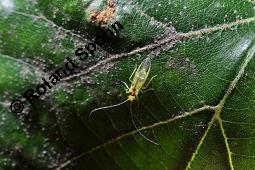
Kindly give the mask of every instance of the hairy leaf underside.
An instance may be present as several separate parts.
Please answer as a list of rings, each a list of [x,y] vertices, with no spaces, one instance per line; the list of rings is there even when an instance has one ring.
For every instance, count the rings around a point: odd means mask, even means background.
[[[0,0],[0,169],[68,169],[95,170],[102,169],[117,170],[124,169],[128,170],[195,169],[238,169],[254,169],[255,163],[255,2],[251,0],[161,0],[118,0],[112,1],[92,0]],[[73,52],[78,48],[84,48],[87,43],[93,42],[94,37],[115,21],[119,21],[124,27],[117,39],[110,39],[108,43],[96,49],[95,55],[80,63],[74,74],[64,78],[43,96],[26,106],[24,111],[19,114],[12,113],[9,108],[10,103],[28,89],[36,87],[43,77],[47,77],[65,62],[66,57],[77,59]],[[155,89],[144,93],[139,93],[139,99],[131,104],[127,103],[121,106],[95,112],[90,121],[88,116],[92,109],[121,102],[126,99],[125,87],[120,81],[129,82],[129,77],[137,65],[148,56],[151,57],[151,70],[148,78],[157,75],[148,87]],[[144,139],[140,133],[160,144],[156,146]],[[132,110],[138,129],[133,126],[130,115]]]

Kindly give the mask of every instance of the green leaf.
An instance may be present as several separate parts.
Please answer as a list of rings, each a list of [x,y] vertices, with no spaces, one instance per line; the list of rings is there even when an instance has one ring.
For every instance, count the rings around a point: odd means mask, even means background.
[[[65,169],[108,169],[112,170],[127,169],[149,169],[153,170],[172,169],[255,169],[255,136],[254,132],[255,116],[255,8],[254,1],[201,0],[143,1],[138,0],[132,1],[113,1],[55,0],[51,1],[3,0],[0,4],[0,144],[0,168],[5,169]],[[74,74],[64,78],[44,95],[27,105],[21,114],[13,114],[9,108],[10,103],[28,89],[33,89],[42,82],[41,78],[47,78],[66,62],[66,57],[72,58],[79,66]],[[157,75],[148,86],[153,89],[144,93],[139,93],[139,99],[116,107],[100,110],[93,113],[90,120],[89,115],[92,110],[97,108],[120,103],[128,98],[122,81],[129,83],[129,78],[134,69],[148,56],[151,58],[151,69],[147,82],[152,76]],[[107,44],[97,48],[96,54],[80,64],[74,54],[75,50],[93,41],[102,29],[108,27],[117,20],[124,26],[117,39],[110,39]],[[113,15],[103,15],[104,23],[100,17],[92,21],[91,17],[96,10],[98,15],[113,12]],[[137,126],[132,123],[131,113]],[[157,146],[148,140],[158,142]]]

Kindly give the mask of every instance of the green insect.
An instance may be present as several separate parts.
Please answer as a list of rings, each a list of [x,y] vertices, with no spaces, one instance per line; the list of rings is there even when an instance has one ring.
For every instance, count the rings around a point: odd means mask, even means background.
[[[140,91],[144,92],[146,92],[142,90],[145,90],[156,75],[155,75],[146,83],[146,81],[150,72],[151,64],[151,59],[148,57],[142,61],[138,68],[135,68],[130,77],[129,78],[129,79],[131,83],[130,88],[124,81],[123,83],[125,84],[126,88],[126,93],[129,93],[129,95],[126,100],[118,104],[98,108],[91,111],[89,117],[91,117],[92,113],[97,112],[95,111],[111,108],[122,105],[128,101],[133,102],[136,98],[138,101],[138,95]],[[146,137],[139,131],[140,134],[147,140],[153,143],[158,145],[157,143],[151,140]],[[130,108],[132,121],[136,129],[137,129],[137,127],[135,123],[133,118],[132,109],[131,110]]]

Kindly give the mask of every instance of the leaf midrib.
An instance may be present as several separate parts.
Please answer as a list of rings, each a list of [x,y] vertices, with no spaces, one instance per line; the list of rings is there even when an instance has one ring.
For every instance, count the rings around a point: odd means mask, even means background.
[[[196,31],[192,31],[184,33],[179,33],[177,32],[175,36],[168,38],[170,37],[165,38],[139,48],[137,48],[131,51],[130,52],[117,54],[109,55],[109,57],[99,60],[96,64],[85,69],[84,71],[66,78],[65,80],[69,80],[77,77],[85,75],[87,76],[97,69],[104,65],[109,64],[115,61],[122,59],[131,55],[133,55],[147,51],[152,51],[157,48],[161,46],[169,43],[173,43],[172,46],[176,41],[180,41],[195,37],[202,37],[203,35],[232,28],[233,27],[254,22],[255,24],[255,17],[250,17],[250,18],[239,20],[225,24],[222,24],[217,26],[201,29]]]
[[[106,64],[110,64],[112,62],[117,61],[126,57],[147,51],[154,51],[152,50],[158,48],[161,46],[169,43],[173,43],[172,45],[177,41],[179,41],[194,37],[200,37],[206,34],[224,30],[225,29],[229,29],[235,26],[243,25],[244,24],[248,24],[252,22],[255,22],[255,16],[253,17],[252,17],[240,20],[235,20],[237,21],[221,24],[220,24],[216,26],[205,28],[203,28],[199,30],[186,32],[187,33],[178,32],[173,36],[172,37],[168,37],[158,40],[157,41],[135,49],[129,52],[117,54],[109,54],[106,50],[101,50],[110,56],[106,57],[100,57],[103,59],[99,59],[97,63],[93,65],[88,67],[83,71],[81,72],[64,78],[62,82],[67,81],[80,76],[87,76],[97,69]],[[16,14],[34,18],[41,19],[51,24],[55,27],[57,27],[66,33],[70,34],[74,37],[78,38],[86,42],[90,42],[90,40],[86,39],[82,36],[75,33],[56,24],[52,21],[47,19],[44,15],[41,14],[37,16],[38,15],[29,14],[22,12],[16,11],[12,11]]]

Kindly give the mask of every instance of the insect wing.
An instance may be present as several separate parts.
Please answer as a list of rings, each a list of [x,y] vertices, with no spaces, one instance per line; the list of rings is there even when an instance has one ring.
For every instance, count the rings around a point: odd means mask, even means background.
[[[137,70],[137,72],[141,72],[143,69],[147,74],[150,70],[151,65],[151,61],[149,57],[145,59],[144,59],[140,65]]]
[[[149,57],[145,59],[144,59],[138,68],[136,72],[136,75],[135,76],[139,79],[141,80],[139,81],[146,81],[147,78],[150,70],[151,65],[151,61]]]

